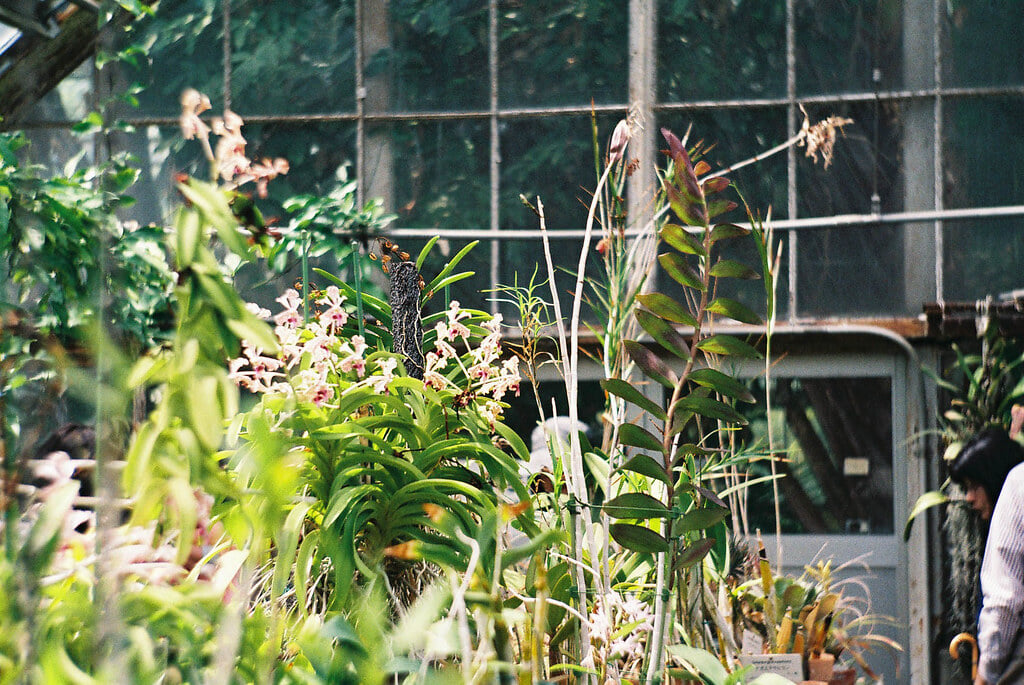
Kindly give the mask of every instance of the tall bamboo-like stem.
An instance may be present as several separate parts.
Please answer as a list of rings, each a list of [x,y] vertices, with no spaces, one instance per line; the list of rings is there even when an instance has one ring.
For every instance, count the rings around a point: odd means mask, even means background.
[[[609,163],[601,175],[590,204],[578,268],[567,342],[555,280],[555,273],[546,234],[546,223],[543,217],[543,206],[538,198],[538,212],[541,217],[541,227],[548,274],[559,332],[563,376],[566,388],[570,425],[576,425],[579,420],[578,397],[579,325],[586,265],[592,237],[595,217],[599,207],[601,197],[613,166]],[[583,510],[588,510],[589,500],[586,489],[581,445],[577,431],[570,431],[569,469],[564,472],[570,493]],[[583,559],[582,542],[585,538],[592,562],[596,565],[602,557],[593,534],[593,529],[574,507],[570,507],[571,526],[573,534],[574,552],[578,559]],[[581,608],[585,609],[587,600],[587,585],[585,573],[576,569]],[[581,661],[590,652],[589,631],[585,622],[581,623]],[[594,575],[598,594],[605,594],[604,574],[599,573]],[[589,675],[583,680],[589,683]]]
[[[771,346],[776,318],[775,303],[775,289],[776,281],[774,277],[781,258],[781,244],[773,262],[771,262],[772,240],[772,233],[770,225],[764,235],[766,253],[769,258],[769,267],[766,271],[766,276],[771,282],[767,292],[768,314],[766,323],[765,354],[765,395],[769,454],[772,479],[776,536],[776,568],[780,573],[782,568],[781,514],[777,467],[775,452],[775,438],[771,416],[772,408],[770,386],[771,364]]]
[[[776,567],[781,573],[782,563],[781,514],[773,422],[771,417],[772,405],[770,386],[772,350],[771,346],[776,318],[776,276],[781,259],[782,244],[773,252],[774,235],[771,223],[771,213],[770,208],[764,221],[756,222],[750,208],[746,205],[746,210],[758,244],[765,281],[766,303],[766,324],[764,368],[765,395],[769,458],[772,480],[775,523],[776,553]]]
[[[578,384],[579,328],[586,264],[589,253],[596,213],[600,204],[600,199],[614,164],[607,164],[602,174],[594,193],[589,210],[578,266],[570,325],[571,344],[569,349],[570,359],[568,371],[565,377],[570,424],[574,426],[579,422],[578,405]],[[586,490],[582,452],[578,432],[573,430],[570,435],[570,463],[578,501],[586,507],[589,503]],[[584,527],[582,518],[577,518],[576,525],[579,534],[585,534],[593,566],[605,567],[594,537],[593,527],[588,523]],[[596,575],[595,580],[600,586],[597,591],[602,595],[607,591],[603,573]]]
[[[548,276],[558,333],[560,352],[560,364],[568,390],[569,382],[568,378],[570,371],[575,374],[575,366],[567,369],[564,361],[569,357],[566,333],[560,305],[549,241],[547,237],[543,204],[538,197],[537,207]],[[569,513],[574,558],[582,559],[582,537],[578,534],[580,517],[576,507],[569,507]],[[581,610],[581,614],[586,615],[587,593],[588,584],[585,572],[578,566],[573,566]],[[580,660],[584,660],[589,654],[591,648],[588,623],[584,620],[580,620]],[[576,497],[575,480],[571,468],[567,481],[571,495]],[[584,685],[590,684],[590,676],[586,674],[583,678]],[[579,449],[578,437],[573,433],[575,449]],[[573,399],[569,399],[570,411],[573,406]]]

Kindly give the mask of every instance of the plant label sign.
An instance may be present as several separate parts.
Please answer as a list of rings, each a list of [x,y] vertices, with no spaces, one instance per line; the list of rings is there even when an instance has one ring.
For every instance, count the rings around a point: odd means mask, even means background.
[[[775,674],[789,679],[797,683],[804,679],[802,659],[801,654],[740,654],[740,660],[743,665],[752,667],[751,678],[766,674]]]

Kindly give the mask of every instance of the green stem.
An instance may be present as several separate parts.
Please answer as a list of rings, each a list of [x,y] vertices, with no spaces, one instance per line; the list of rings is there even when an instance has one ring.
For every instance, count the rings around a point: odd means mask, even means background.
[[[303,313],[304,324],[308,324],[309,320],[308,301],[309,290],[308,286],[309,278],[309,274],[308,253],[310,245],[310,238],[307,230],[303,235],[301,262],[302,272],[302,291]]]
[[[360,336],[365,337],[365,332],[361,270],[361,256],[359,242],[354,240],[351,242],[352,248],[351,259],[352,263],[353,277],[355,284],[355,296],[357,308],[358,329]]]

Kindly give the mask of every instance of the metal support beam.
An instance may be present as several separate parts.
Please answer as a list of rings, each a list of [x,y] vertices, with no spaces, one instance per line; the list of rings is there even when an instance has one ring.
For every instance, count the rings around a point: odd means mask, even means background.
[[[653,196],[656,190],[655,153],[657,148],[658,128],[654,107],[656,100],[656,10],[654,0],[630,0],[629,25],[629,101],[642,125],[642,129],[636,131],[627,151],[627,157],[639,159],[639,166],[629,179],[627,190],[627,214],[630,225],[639,230],[653,218]]]
[[[937,122],[936,99],[906,102],[903,109],[904,130],[913,133],[903,136],[903,188],[904,209],[909,212],[940,209],[936,194],[937,171],[935,147],[941,144],[934,136]],[[935,21],[934,0],[907,0],[903,10],[903,43],[904,85],[910,88],[936,88]],[[935,265],[941,257],[936,251],[936,227],[942,224],[933,223],[926,226],[906,226],[903,239],[904,263],[904,298],[906,311],[920,310],[923,303],[941,299],[938,291]]]
[[[909,212],[939,211],[942,207],[941,188],[941,98],[938,94],[932,99],[906,102],[903,112],[904,129],[903,150],[904,209]],[[939,0],[907,0],[903,5],[903,81],[906,88],[941,90],[940,14],[943,3]],[[930,682],[930,643],[928,542],[924,525],[913,528],[906,548],[907,562],[907,595],[904,600],[909,622],[907,655],[911,682]],[[904,298],[907,311],[920,311],[924,303],[941,299],[942,223],[937,219],[930,223],[906,224],[903,237],[904,261]],[[912,503],[926,489],[927,481],[926,455],[922,450],[908,462],[906,498]]]
[[[501,160],[499,126],[499,78],[498,29],[498,0],[489,0],[488,9],[488,50],[490,93],[490,129],[489,133],[490,145],[489,167],[490,183],[490,232],[495,235],[500,231],[499,203],[500,183],[500,166]],[[499,261],[499,241],[492,241],[490,247],[490,287],[497,287],[500,278]],[[490,302],[491,314],[497,314],[499,302],[493,297]]]
[[[358,118],[357,125],[357,176],[361,192],[357,198],[360,206],[369,198],[382,197],[386,211],[393,211],[395,207],[394,186],[394,164],[390,127],[384,127],[374,130],[366,131],[367,115],[383,113],[389,111],[391,86],[389,74],[385,73],[369,78],[365,78],[365,69],[370,59],[381,50],[391,46],[391,29],[390,0],[357,0],[357,51],[356,97]]]

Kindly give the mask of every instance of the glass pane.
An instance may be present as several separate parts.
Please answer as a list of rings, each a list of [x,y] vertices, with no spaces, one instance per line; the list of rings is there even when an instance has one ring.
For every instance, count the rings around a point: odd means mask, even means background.
[[[722,278],[717,280],[716,296],[732,298],[744,304],[763,319],[767,314],[767,295],[764,278],[755,280],[732,278]],[[748,266],[760,274],[762,270],[760,257],[754,239],[731,239],[719,244],[716,260],[721,259],[733,260]],[[778,230],[775,238],[776,250],[781,240],[783,247],[783,251],[776,277],[777,283],[775,290],[777,320],[783,320],[788,315],[788,250],[785,245],[786,234]],[[663,291],[668,284],[675,284],[670,278],[659,278],[659,289]],[[673,293],[677,298],[679,293]]]
[[[391,130],[395,176],[394,205],[399,216],[395,226],[417,228],[436,227],[450,229],[489,229],[490,223],[489,123],[478,120],[433,120],[395,124]]]
[[[369,61],[367,67],[368,109],[375,111],[475,110],[489,109],[488,10],[486,0],[459,0],[451,2],[424,2],[420,0],[393,0],[389,3],[365,2],[364,21]],[[376,106],[371,102],[373,82],[392,83],[393,90],[389,99],[377,99]],[[386,35],[386,27],[374,18],[374,12],[384,12],[383,7],[390,7],[390,36]]]
[[[888,224],[853,228],[799,230],[797,262],[797,308],[800,316],[829,317],[854,315],[891,316],[901,313],[920,314],[921,298],[906,305],[903,289],[904,232],[901,226]]]
[[[232,108],[243,114],[290,114],[355,112],[354,0],[303,0],[299,2],[260,2],[256,0],[233,0],[231,7],[232,47]]]
[[[770,419],[777,448],[783,451],[775,471],[785,475],[777,481],[780,498],[783,533],[890,534],[894,531],[892,429],[892,383],[889,377],[814,378],[772,378],[771,415],[766,415],[764,403],[743,406],[750,422],[743,437],[748,445],[759,441],[762,451],[766,450],[768,423]],[[750,529],[775,530],[773,488],[770,482],[748,488],[748,510]],[[751,464],[748,475],[753,478],[772,474],[770,463],[765,458]],[[763,397],[764,379],[757,378],[753,394]]]
[[[121,150],[132,156],[139,170],[138,180],[127,192],[137,201],[121,212],[125,218],[137,221],[144,225],[149,223],[168,224],[171,220],[172,210],[181,205],[181,197],[175,187],[177,174],[182,173],[204,180],[210,180],[210,167],[197,141],[183,141],[179,127],[160,127],[152,126],[138,128],[133,133],[120,135],[116,138]]]
[[[75,123],[83,119],[88,113],[92,104],[93,74],[93,60],[87,60],[72,73],[66,77],[52,90],[31,105],[19,116],[19,120],[32,121],[63,122]]]
[[[355,179],[356,141],[356,124],[349,122],[327,122],[312,124],[274,123],[245,125],[243,132],[248,141],[247,152],[253,159],[285,157],[289,163],[289,173],[278,177],[269,183],[270,199],[280,201],[297,194],[328,194],[338,183]]]
[[[945,10],[946,53],[943,57],[944,85],[950,87],[1021,85],[1024,81],[1024,53],[1020,39],[1024,26],[1024,13],[1018,0],[960,0],[955,3],[945,3],[941,5]]]
[[[786,73],[785,42],[785,2],[735,2],[731,0],[709,0],[702,2],[678,2],[674,0],[661,0],[658,4],[658,84],[658,102],[674,102],[692,100],[780,97],[785,95]]]
[[[26,128],[22,129],[31,144],[17,151],[16,155],[21,165],[35,164],[42,165],[50,175],[62,175],[67,162],[84,151],[84,155],[78,165],[81,168],[94,162],[93,152],[95,148],[91,137],[77,135],[65,128]]]
[[[820,150],[815,157],[806,157],[806,148],[797,148],[798,216],[813,217],[841,214],[868,214],[874,211],[873,196],[878,196],[878,209],[886,212],[899,211],[903,204],[902,182],[899,165],[901,123],[899,107],[894,104],[871,103],[820,105],[809,110],[811,124],[831,116],[853,119],[853,123],[839,129],[828,168]]]
[[[944,243],[943,267],[944,271],[944,295],[946,300],[961,301],[972,301],[984,299],[989,295],[998,296],[1024,287],[1024,280],[1021,275],[1024,271],[1024,218],[998,219],[945,222],[943,229]]]
[[[502,0],[500,4],[499,87],[500,107],[576,105],[624,103],[628,96],[628,15],[621,4],[596,0]]]
[[[178,116],[180,112],[180,95],[186,88],[194,88],[210,97],[214,104],[214,112],[223,109],[223,51],[222,46],[223,26],[219,1],[214,0],[187,0],[177,3],[161,3],[154,17],[138,22],[132,32],[124,36],[121,49],[133,44],[149,45],[148,59],[139,61],[139,70],[126,69],[126,77],[139,83],[144,89],[138,96],[140,105],[138,113],[143,116]]]
[[[546,119],[512,120],[502,124],[501,135],[502,164],[501,169],[501,228],[539,228],[537,216],[523,206],[519,198],[520,193],[535,204],[538,195],[544,205],[547,229],[585,229],[591,193],[599,179],[596,171],[591,119],[587,115]],[[604,137],[610,135],[619,117],[600,116],[597,123]]]
[[[1004,204],[1020,205],[1024,183],[1024,138],[1021,134],[1021,122],[1024,118],[1024,99],[1004,97],[968,98],[952,100],[944,104],[943,159],[945,168],[944,203],[948,208],[983,207]]]
[[[844,92],[869,92],[875,89],[896,89],[901,85],[901,11],[898,3],[884,2],[863,2],[851,0],[800,0],[796,6],[796,79],[798,96]],[[874,79],[876,67],[878,82]]]

